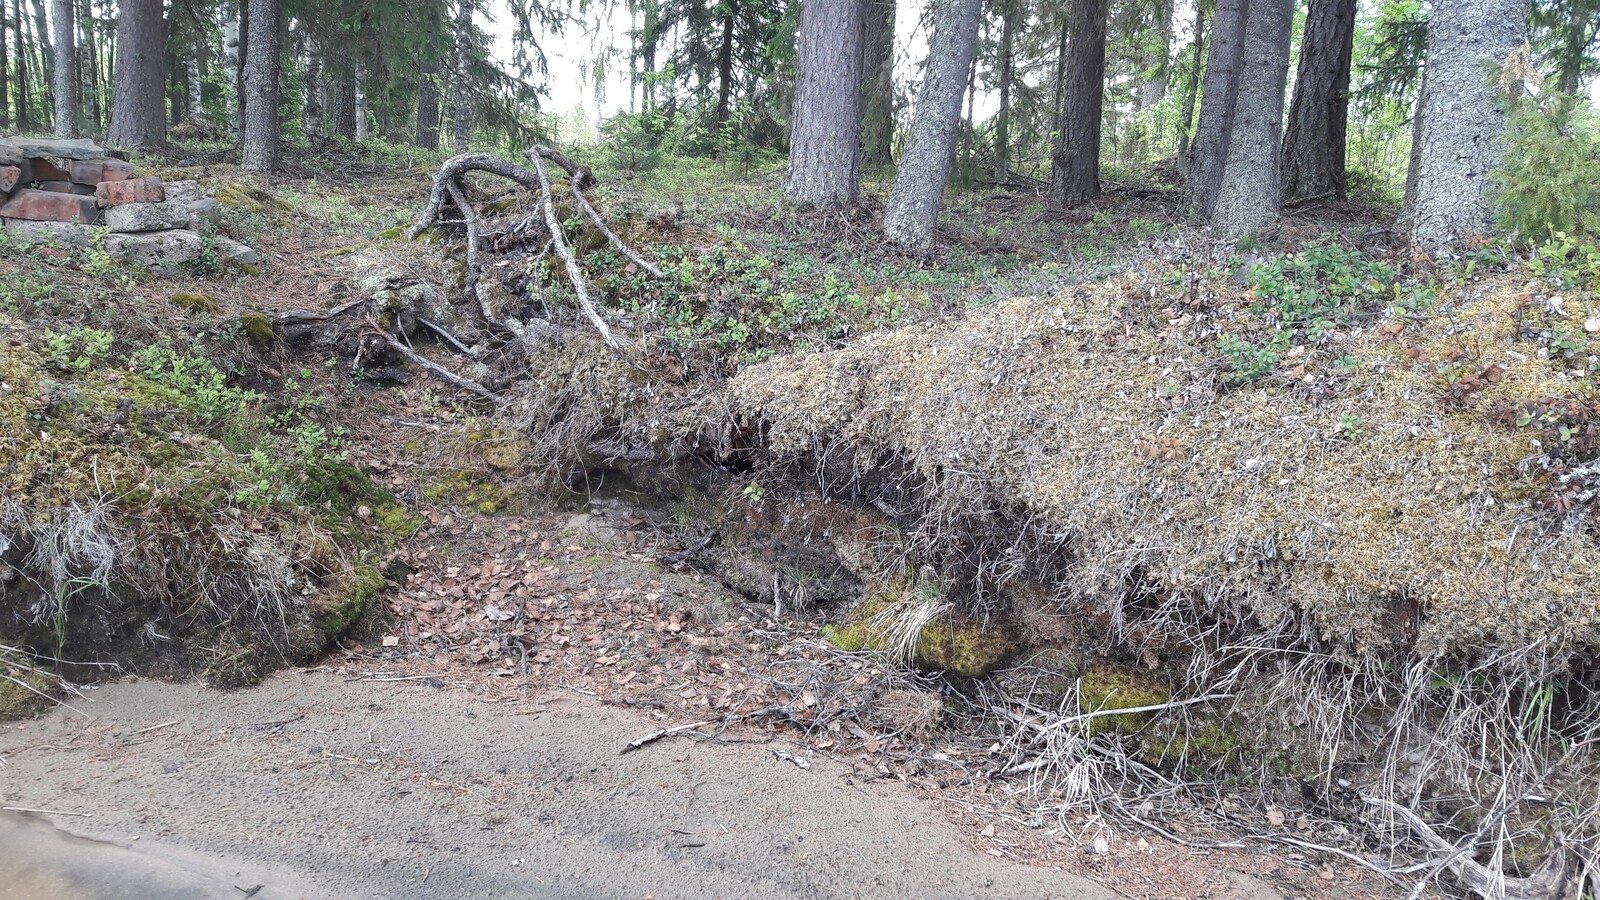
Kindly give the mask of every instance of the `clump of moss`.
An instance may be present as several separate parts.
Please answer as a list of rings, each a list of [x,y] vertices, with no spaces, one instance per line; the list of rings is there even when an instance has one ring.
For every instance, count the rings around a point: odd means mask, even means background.
[[[49,704],[55,686],[45,677],[24,660],[12,658],[0,650],[0,722],[14,721],[33,716],[44,710]]]
[[[371,602],[387,589],[387,582],[381,571],[372,566],[357,566],[342,580],[315,598],[311,606],[313,622],[329,640],[336,638],[352,626]]]
[[[200,313],[215,314],[220,310],[220,304],[217,298],[207,294],[185,293],[173,293],[169,300],[172,304],[190,313],[196,314]]]
[[[478,478],[469,471],[458,469],[450,471],[424,489],[424,495],[431,499],[449,501],[475,510],[486,515],[494,515],[506,508],[512,502],[512,495],[502,487]]]
[[[214,197],[222,205],[260,214],[270,211],[289,211],[293,206],[286,201],[273,195],[262,189],[238,182],[230,182],[220,186],[215,190]]]
[[[1080,677],[1080,706],[1087,712],[1130,709],[1170,702],[1171,694],[1166,685],[1133,667],[1110,662],[1099,662],[1085,670]],[[1129,713],[1125,714],[1098,716],[1090,720],[1090,732],[1115,731],[1129,733],[1141,730],[1151,719],[1154,713]]]
[[[499,428],[478,428],[469,430],[466,435],[466,442],[489,467],[499,472],[510,472],[520,469],[527,442],[516,432]]]
[[[910,662],[919,669],[944,672],[967,677],[978,677],[996,669],[1018,649],[1014,639],[1002,629],[985,627],[958,614],[946,604],[940,604],[941,609],[919,629],[911,647]],[[820,636],[840,649],[852,652],[865,650],[883,653],[894,650],[893,621],[898,604],[918,601],[906,599],[925,590],[922,586],[903,587],[870,593],[855,606],[844,624],[824,627]]]
[[[270,319],[264,314],[257,311],[247,311],[240,314],[239,319],[244,334],[253,349],[259,352],[264,352],[273,346],[277,338]]]

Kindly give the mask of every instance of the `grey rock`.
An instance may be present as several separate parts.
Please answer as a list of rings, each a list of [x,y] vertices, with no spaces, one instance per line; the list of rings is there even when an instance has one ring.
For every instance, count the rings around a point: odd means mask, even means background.
[[[97,159],[106,157],[106,150],[87,139],[67,140],[18,136],[5,139],[1,144],[13,148],[23,157],[53,157],[76,160]],[[10,150],[0,150],[1,158]]]
[[[180,229],[145,233],[116,233],[106,236],[106,251],[112,258],[136,265],[150,267],[188,263],[199,260],[205,252],[205,245],[200,235],[192,231]]]
[[[407,280],[405,276],[394,269],[384,268],[363,277],[357,283],[360,290],[369,295],[376,295],[382,292],[392,289]]]
[[[226,237],[218,235],[214,238],[217,255],[233,263],[244,265],[252,265],[259,262],[260,256],[256,250],[244,244]]]
[[[165,182],[164,188],[165,192],[165,199],[169,201],[177,201],[190,202],[202,200],[204,196],[197,182],[192,180]]]
[[[223,205],[218,201],[211,198],[202,198],[192,201],[183,201],[188,207],[194,220],[206,222],[214,226],[221,224],[223,217]]]
[[[429,311],[438,304],[441,298],[436,290],[429,284],[420,282],[403,288],[398,291],[400,301],[411,308],[424,311]]]
[[[31,221],[8,218],[4,220],[5,230],[12,239],[28,245],[43,244],[70,249],[84,249],[91,245],[92,229],[83,224],[46,221]]]
[[[103,214],[104,223],[114,232],[125,233],[187,228],[193,219],[188,204],[180,201],[165,201],[158,203],[130,203],[107,208]]]

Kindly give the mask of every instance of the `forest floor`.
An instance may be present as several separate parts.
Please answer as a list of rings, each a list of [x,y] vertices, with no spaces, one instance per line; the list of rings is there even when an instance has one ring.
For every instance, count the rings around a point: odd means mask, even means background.
[[[1292,818],[1241,795],[1166,820],[1167,838],[1082,813],[1062,814],[1015,779],[993,777],[987,737],[946,712],[939,683],[819,641],[816,623],[755,604],[680,562],[688,539],[680,521],[616,484],[554,493],[494,464],[492,450],[463,438],[483,426],[470,406],[419,373],[403,385],[361,380],[323,360],[279,345],[263,355],[239,354],[245,380],[272,399],[320,397],[319,415],[347,435],[347,456],[423,521],[394,551],[388,571],[403,573],[385,605],[318,661],[237,691],[135,680],[99,685],[35,718],[0,725],[0,803],[37,811],[65,833],[107,843],[81,844],[18,816],[0,819],[0,842],[38,848],[0,861],[0,896],[30,883],[90,898],[97,880],[135,864],[172,883],[174,896],[281,896],[874,896],[1379,897],[1398,889],[1359,864],[1290,845],[1347,842],[1335,824]],[[953,198],[946,254],[934,264],[890,258],[861,221],[798,220],[775,209],[777,173],[731,173],[704,168],[620,187],[610,203],[670,212],[679,244],[714,240],[757,250],[781,270],[806,258],[850,270],[861,294],[918,286],[913,309],[936,310],[1100,274],[1178,221],[1173,197],[1125,189],[1089,210],[1053,214],[1028,190],[975,190]],[[266,256],[259,270],[141,278],[83,304],[70,300],[83,286],[66,272],[49,301],[13,311],[35,328],[117,322],[129,309],[160,310],[161,328],[203,337],[239,312],[329,308],[351,295],[354,255],[370,252],[445,291],[453,280],[431,252],[392,237],[423,205],[431,170],[419,167],[281,181],[271,187],[289,208],[242,213],[235,221]],[[184,315],[166,300],[184,292],[215,296],[217,310]],[[1369,218],[1341,209],[1325,216],[1336,227],[1364,229]],[[1240,842],[1240,824],[1285,840]],[[223,166],[202,177],[233,178]]]

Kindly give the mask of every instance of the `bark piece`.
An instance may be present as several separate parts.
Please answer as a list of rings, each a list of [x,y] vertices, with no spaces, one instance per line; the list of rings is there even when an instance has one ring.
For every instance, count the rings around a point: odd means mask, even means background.
[[[113,159],[98,159],[96,160],[73,160],[68,167],[71,181],[93,187],[103,182],[117,182],[132,178],[135,168],[125,161]]]
[[[149,267],[190,263],[199,260],[204,254],[204,243],[199,234],[188,230],[178,229],[147,233],[114,233],[106,237],[105,246],[107,254],[113,258],[127,263]]]
[[[75,195],[25,189],[17,193],[0,208],[0,217],[33,221],[73,222],[84,224],[94,224],[100,215],[93,199]]]
[[[187,204],[176,201],[164,202],[138,202],[109,207],[104,212],[104,223],[115,233],[130,233],[187,228],[193,219]]]
[[[96,187],[94,193],[100,205],[109,207],[129,204],[150,203],[160,203],[167,199],[162,179],[154,177],[147,177],[120,181],[109,181],[101,183]]]

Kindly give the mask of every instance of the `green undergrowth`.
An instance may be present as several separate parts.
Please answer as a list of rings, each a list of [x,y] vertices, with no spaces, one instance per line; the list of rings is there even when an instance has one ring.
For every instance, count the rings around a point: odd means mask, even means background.
[[[345,629],[383,585],[374,568],[393,545],[421,524],[347,459],[347,440],[314,387],[288,378],[282,391],[246,390],[236,371],[222,369],[197,342],[121,347],[97,329],[32,332],[12,318],[0,318],[0,472],[0,531],[20,547],[55,541],[63,567],[53,572],[28,572],[30,581],[53,593],[54,614],[41,623],[28,615],[21,586],[0,590],[0,630],[19,631],[47,650],[87,658],[115,657],[120,647],[72,646],[92,629],[74,620],[133,597],[157,601],[154,609],[130,603],[126,618],[150,615],[156,631],[179,630],[194,637],[190,664],[223,672],[259,671],[273,661],[302,657]],[[75,551],[73,542],[109,548],[103,558]]]

